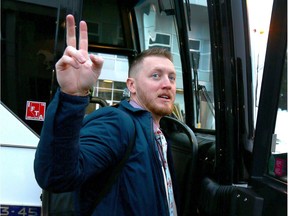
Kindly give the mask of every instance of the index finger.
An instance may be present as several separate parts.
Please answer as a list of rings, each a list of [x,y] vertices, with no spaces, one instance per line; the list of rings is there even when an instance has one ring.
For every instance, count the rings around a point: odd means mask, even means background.
[[[76,48],[76,36],[75,23],[74,16],[69,14],[69,15],[66,16],[66,40],[67,46],[71,46],[75,48]]]

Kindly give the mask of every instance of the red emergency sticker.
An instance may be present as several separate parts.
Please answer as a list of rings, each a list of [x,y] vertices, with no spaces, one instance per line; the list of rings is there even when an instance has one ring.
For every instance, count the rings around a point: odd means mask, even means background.
[[[26,106],[26,112],[25,119],[28,120],[44,121],[45,117],[46,104],[45,102],[27,101]]]

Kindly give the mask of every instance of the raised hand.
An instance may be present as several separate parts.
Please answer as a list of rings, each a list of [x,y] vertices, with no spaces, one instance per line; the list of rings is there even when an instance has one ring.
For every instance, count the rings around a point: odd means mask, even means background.
[[[101,72],[102,67],[103,63],[103,59],[94,55],[88,53],[88,40],[87,25],[85,21],[81,21],[79,24],[79,39],[78,50],[76,45],[77,43],[74,17],[71,15],[67,15],[66,20],[66,40],[67,46],[65,50],[63,55],[56,64],[56,69],[57,79],[60,86],[62,92],[72,95],[83,96],[88,94],[89,90],[96,82]]]

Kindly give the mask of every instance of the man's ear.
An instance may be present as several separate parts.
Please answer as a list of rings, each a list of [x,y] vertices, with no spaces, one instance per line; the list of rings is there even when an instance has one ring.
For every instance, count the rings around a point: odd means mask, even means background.
[[[132,92],[132,94],[136,92],[135,87],[135,79],[130,77],[126,80],[127,89],[128,88],[130,92],[131,94]]]

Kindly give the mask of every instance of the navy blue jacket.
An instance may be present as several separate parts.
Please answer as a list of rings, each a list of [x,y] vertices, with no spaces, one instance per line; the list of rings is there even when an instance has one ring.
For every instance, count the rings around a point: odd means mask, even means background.
[[[97,192],[105,182],[105,177],[109,170],[119,162],[124,155],[129,142],[133,139],[134,125],[137,131],[134,148],[123,169],[112,188],[94,210],[93,215],[117,216],[126,215],[148,216],[152,215],[163,216],[169,215],[168,210],[164,181],[156,147],[154,141],[153,123],[151,113],[144,110],[134,108],[126,101],[122,101],[118,108],[110,107],[105,107],[93,112],[84,118],[85,109],[89,102],[89,98],[71,96],[63,93],[58,90],[48,107],[40,139],[35,156],[34,169],[36,179],[41,188],[53,192],[63,192],[76,190],[80,194],[77,208],[81,212],[85,212],[91,205]],[[168,155],[168,164],[172,167],[171,151]],[[171,168],[172,178],[175,173]]]

